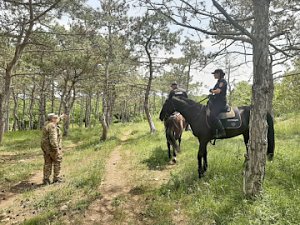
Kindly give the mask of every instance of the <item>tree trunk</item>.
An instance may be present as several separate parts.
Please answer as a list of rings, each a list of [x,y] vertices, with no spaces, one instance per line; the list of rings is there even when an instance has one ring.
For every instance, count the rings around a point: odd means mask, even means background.
[[[55,110],[55,88],[54,79],[52,80],[51,89],[51,112],[54,112]]]
[[[70,119],[70,113],[73,107],[75,100],[76,96],[75,87],[76,80],[73,80],[69,90],[67,90],[67,92],[65,96],[65,98],[63,102],[64,110],[64,114],[67,115],[67,116],[64,122],[63,127],[64,127],[63,132],[63,136],[65,137],[69,135]]]
[[[25,130],[26,128],[26,121],[25,123],[26,117],[26,90],[24,86],[23,90],[22,107],[22,119],[23,120],[19,121],[19,129],[21,130]]]
[[[86,97],[86,105],[85,109],[86,107],[85,114],[85,127],[88,128],[86,127],[90,128],[91,126],[91,93],[89,93]]]
[[[109,127],[107,126],[107,122],[105,120],[105,115],[102,115],[101,119],[100,120],[102,127],[102,134],[100,140],[101,141],[105,141],[107,140]]]
[[[139,108],[138,107],[139,110],[139,115],[143,115],[144,113],[144,103],[143,90],[141,90],[140,93],[139,97],[140,95]]]
[[[152,58],[150,53],[148,49],[148,44],[146,44],[145,49],[148,57],[149,63],[149,74],[148,83],[146,89],[144,101],[144,108],[147,120],[149,124],[150,129],[150,133],[155,133],[156,131],[156,129],[151,116],[149,109],[149,97],[152,84],[153,76],[153,71]]]
[[[0,95],[0,144],[1,144],[3,140],[4,128],[4,113],[3,106],[4,108],[3,101],[4,96],[1,92]]]
[[[67,115],[68,115],[64,121],[63,126],[63,136],[66,137],[69,135],[70,119],[70,115],[69,117],[71,109],[68,105],[65,105],[64,110],[64,114]]]
[[[5,123],[4,132],[8,132],[10,128],[10,99],[9,101],[10,97],[9,95],[8,98],[6,105],[6,108],[5,113],[6,111],[5,116]]]
[[[45,123],[46,119],[45,117],[46,113],[46,81],[46,76],[44,75],[42,75],[41,88],[40,93],[39,110],[39,128],[42,129]]]
[[[102,101],[102,118],[100,119],[102,127],[102,134],[100,139],[101,141],[105,141],[107,139],[109,127],[108,121],[109,119],[109,114],[108,116],[109,110],[109,99],[108,89],[109,69],[109,65],[108,60],[105,66],[105,79],[103,96]]]
[[[227,54],[225,60],[227,76],[228,90],[228,104],[230,105],[232,102],[232,95],[231,80],[231,65],[230,60],[228,55]]]
[[[2,143],[4,130],[4,113],[2,100],[4,96],[0,93],[0,144]]]
[[[154,92],[153,97],[153,101],[152,106],[154,115],[156,112],[156,95]]]
[[[99,118],[99,111],[100,103],[101,97],[100,99],[101,96],[99,91],[97,91],[96,96],[96,100],[94,114],[97,121]]]
[[[12,130],[14,131],[18,130],[19,126],[17,125],[19,125],[18,110],[18,94],[16,94],[13,92],[12,92],[14,104],[13,112],[14,120]]]
[[[29,129],[33,129],[33,109],[35,102],[35,92],[36,88],[35,77],[33,79],[33,87],[31,93],[30,101],[29,110]]]
[[[9,106],[10,89],[11,79],[11,74],[14,67],[17,62],[14,61],[18,59],[17,58],[16,56],[7,66],[4,78],[4,91],[3,89],[1,94],[0,92],[0,142],[1,144],[3,140],[3,136],[4,132],[6,126],[7,129],[9,127],[9,109],[7,109],[7,106]],[[8,116],[7,120],[5,122],[5,115]]]
[[[84,98],[85,97],[81,96],[80,103],[80,110],[79,121],[79,125],[78,123],[79,127],[82,127],[84,118]]]
[[[271,91],[270,89],[273,85],[269,82],[272,82],[268,59],[269,33],[269,8],[270,0],[252,0],[254,12],[254,20],[253,33],[254,37],[253,42],[253,76],[252,99],[252,106],[250,118],[250,137],[248,145],[247,157],[245,165],[244,182],[244,191],[247,197],[254,197],[258,195],[262,192],[265,172],[267,145],[267,124],[266,120],[269,104],[272,99],[270,99],[271,94],[267,94]]]
[[[112,27],[108,25],[108,48],[107,50],[108,52],[105,59],[105,76],[104,89],[102,99],[102,118],[100,119],[102,127],[102,134],[100,140],[104,142],[107,138],[109,129],[109,125],[111,120],[111,95],[109,92],[111,91],[109,87],[109,80],[110,76],[109,69],[113,54],[112,37]]]
[[[186,86],[186,91],[188,94],[189,90],[189,86],[191,78],[191,70],[192,60],[193,59],[189,58],[188,65],[187,77]]]

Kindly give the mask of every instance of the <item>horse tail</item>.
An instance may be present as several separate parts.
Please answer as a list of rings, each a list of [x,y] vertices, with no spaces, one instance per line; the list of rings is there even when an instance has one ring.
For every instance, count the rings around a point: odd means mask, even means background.
[[[268,144],[267,155],[269,160],[272,160],[274,156],[275,143],[274,128],[274,122],[272,117],[270,113],[267,114],[268,131],[267,138],[268,136]]]
[[[176,138],[175,140],[175,138],[173,129],[169,127],[169,128],[166,129],[166,136],[167,140],[171,145],[171,146],[177,150]]]
[[[167,121],[166,126],[166,136],[167,140],[171,145],[173,147],[177,150],[177,146],[176,142],[175,133],[176,122],[173,118],[169,118]]]

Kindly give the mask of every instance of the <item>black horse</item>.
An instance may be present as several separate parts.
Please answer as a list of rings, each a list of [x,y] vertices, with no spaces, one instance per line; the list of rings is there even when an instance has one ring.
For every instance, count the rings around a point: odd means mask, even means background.
[[[186,98],[180,98],[174,97],[171,99],[167,99],[160,113],[160,118],[161,120],[175,111],[179,112],[183,115],[186,120],[190,125],[193,132],[193,135],[197,137],[199,141],[198,162],[198,167],[199,179],[203,176],[207,169],[207,144],[213,139],[213,133],[207,122],[206,116],[207,107],[206,105],[202,105],[191,100]],[[240,113],[242,124],[238,129],[226,129],[226,138],[234,137],[242,134],[244,138],[244,142],[247,149],[247,145],[249,138],[249,130],[250,108],[249,106],[237,107]],[[267,113],[268,133],[268,145],[267,154],[270,161],[273,157],[274,153],[275,142],[274,137],[274,130],[273,119],[271,115]],[[203,161],[203,167],[202,164],[202,159]]]

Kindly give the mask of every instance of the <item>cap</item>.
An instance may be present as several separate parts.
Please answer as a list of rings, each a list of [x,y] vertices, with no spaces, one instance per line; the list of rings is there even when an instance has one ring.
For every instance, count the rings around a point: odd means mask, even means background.
[[[214,74],[218,73],[222,76],[226,75],[225,74],[222,69],[217,69],[213,72],[211,73]]]
[[[54,113],[50,113],[47,115],[47,119],[50,120],[53,118],[59,118],[59,116]]]
[[[177,85],[177,82],[175,81],[171,83],[171,87],[173,85]]]

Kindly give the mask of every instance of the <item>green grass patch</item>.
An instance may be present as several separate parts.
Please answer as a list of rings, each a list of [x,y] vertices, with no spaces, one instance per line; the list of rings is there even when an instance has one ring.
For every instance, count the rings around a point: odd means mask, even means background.
[[[184,215],[186,224],[298,224],[300,220],[300,213],[297,208],[300,203],[299,183],[300,177],[299,127],[300,127],[299,117],[279,120],[275,124],[276,141],[275,158],[272,163],[267,163],[266,179],[264,185],[264,194],[262,198],[255,201],[247,201],[243,194],[243,176],[245,147],[242,137],[219,141],[215,146],[208,145],[208,170],[206,176],[200,180],[198,179],[197,164],[198,140],[189,132],[183,133],[182,151],[177,158],[179,162],[171,171],[171,179],[166,184],[159,188],[151,187],[147,178],[151,175],[151,171],[165,171],[168,164],[167,148],[162,124],[158,124],[158,132],[153,135],[147,135],[145,123],[135,127],[135,134],[127,145],[135,155],[134,159],[137,170],[149,170],[139,182],[146,186],[147,206],[145,216],[152,220],[152,224],[173,224],[176,216]]]
[[[140,122],[125,124],[114,124],[111,128],[109,141],[99,143],[100,128],[96,127],[92,129],[78,128],[71,130],[69,138],[64,140],[64,146],[73,146],[64,153],[62,170],[65,179],[64,183],[57,185],[50,185],[43,194],[38,194],[33,190],[23,194],[24,198],[36,199],[33,206],[39,209],[40,214],[23,224],[63,224],[62,214],[58,209],[63,205],[67,205],[69,214],[80,214],[87,209],[91,202],[100,196],[98,188],[103,178],[105,162],[112,150],[118,145],[122,143],[122,152],[126,151],[131,154],[123,154],[134,169],[128,178],[134,185],[131,194],[141,196],[143,209],[141,216],[147,224],[172,224],[181,218],[184,224],[299,224],[300,218],[300,213],[298,209],[300,204],[300,154],[299,129],[300,125],[299,116],[276,118],[275,128],[276,144],[274,161],[267,163],[264,192],[261,198],[254,201],[246,200],[243,194],[243,176],[245,147],[242,137],[219,141],[215,146],[209,145],[208,150],[208,170],[205,177],[199,180],[197,170],[197,163],[198,141],[190,132],[184,132],[181,151],[177,158],[179,163],[170,169],[163,123],[155,121],[158,131],[154,134],[150,134],[148,124],[144,122]],[[0,168],[4,173],[0,177],[0,181],[5,181],[5,177],[14,181],[25,179],[29,174],[42,169],[42,155],[39,146],[39,132],[27,132],[6,133],[6,140],[4,145],[0,147],[0,154],[12,155],[16,158],[10,163],[6,162]],[[113,204],[116,225],[126,220],[122,206],[129,200],[122,195],[114,199]],[[161,173],[170,174],[170,178],[162,185],[157,185],[152,181],[160,178]],[[30,156],[35,158],[26,162],[18,161]],[[124,133],[128,134],[126,141],[121,138]]]

